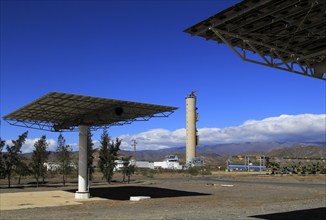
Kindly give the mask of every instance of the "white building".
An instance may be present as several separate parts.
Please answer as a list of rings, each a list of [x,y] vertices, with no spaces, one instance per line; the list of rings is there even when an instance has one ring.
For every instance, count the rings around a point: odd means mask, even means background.
[[[137,168],[150,169],[154,169],[154,162],[144,161],[136,161],[135,167],[136,166]],[[133,162],[134,164],[134,161]]]
[[[159,169],[157,168],[165,169],[169,169],[180,170],[183,168],[182,165],[179,164],[179,159],[177,155],[169,155],[168,157],[167,155],[164,161],[155,162],[143,161],[137,161],[131,160],[130,163],[131,164],[135,165],[135,167],[143,169]],[[123,166],[123,162],[117,160],[117,166],[116,170],[121,170],[121,169]]]
[[[168,155],[165,160],[161,162],[154,162],[154,168],[171,169],[180,170],[182,169],[182,165],[179,164],[179,159],[177,155]]]
[[[60,165],[60,164],[53,162],[48,162],[44,163],[44,167],[45,165],[47,169],[47,171],[54,171],[59,170],[61,166]]]
[[[124,165],[123,163],[125,162],[122,160],[115,160],[116,166],[115,165],[114,171],[119,171],[123,169]]]
[[[136,165],[134,166],[138,168],[149,169],[154,169],[154,164],[153,162],[143,161],[136,161],[136,164],[134,160],[130,160],[128,165]],[[122,160],[115,160],[116,164],[116,165],[114,169],[114,171],[121,171],[123,169],[124,165],[124,161]]]
[[[45,162],[44,165],[45,167],[46,165],[47,171],[56,171],[60,169],[61,169],[61,164],[54,162]],[[75,164],[71,163],[70,162],[69,167],[76,169],[77,169],[77,166]]]

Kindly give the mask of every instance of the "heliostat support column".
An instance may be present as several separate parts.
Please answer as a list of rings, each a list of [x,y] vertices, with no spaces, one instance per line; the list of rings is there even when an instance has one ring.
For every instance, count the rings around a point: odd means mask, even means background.
[[[196,105],[196,96],[194,92],[194,90],[191,94],[186,97],[186,163],[188,164],[192,163],[193,160],[196,156],[196,148],[198,140],[196,125],[198,118],[197,110]]]
[[[78,169],[79,173],[78,180],[78,190],[75,194],[75,198],[78,199],[88,199],[90,196],[87,185],[88,185],[87,164],[87,137],[88,127],[80,124],[79,129],[79,158]]]

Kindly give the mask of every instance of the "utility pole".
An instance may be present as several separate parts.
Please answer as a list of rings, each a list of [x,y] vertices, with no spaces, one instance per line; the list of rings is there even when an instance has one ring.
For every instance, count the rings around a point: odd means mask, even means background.
[[[132,139],[134,140],[130,140],[134,143],[132,144],[134,148],[134,158],[135,164],[133,165],[136,165],[136,147],[137,143],[136,140]]]

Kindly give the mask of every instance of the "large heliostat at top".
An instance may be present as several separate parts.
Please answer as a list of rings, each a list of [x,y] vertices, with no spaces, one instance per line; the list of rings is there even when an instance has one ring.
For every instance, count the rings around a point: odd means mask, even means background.
[[[220,43],[224,43],[242,59],[251,62],[319,79],[326,80],[326,0],[245,0],[200,22],[183,31],[187,33]]]

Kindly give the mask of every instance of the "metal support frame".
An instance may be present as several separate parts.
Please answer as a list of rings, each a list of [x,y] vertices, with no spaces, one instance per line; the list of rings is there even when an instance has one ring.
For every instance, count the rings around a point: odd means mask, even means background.
[[[307,60],[307,58],[311,58],[311,56],[302,56],[285,49],[279,48],[278,47],[261,42],[249,39],[240,35],[217,29],[213,27],[208,28],[238,56],[243,60],[249,62],[266,66],[295,73],[302,75],[324,80],[326,79],[319,75],[315,73],[314,67]],[[244,46],[245,47],[239,48],[243,51],[241,52],[232,44],[231,40],[239,40],[243,42]],[[258,55],[257,59],[249,58],[247,53],[248,51]],[[262,48],[269,51],[267,55],[263,53]],[[281,55],[285,55],[291,59],[284,59]],[[250,49],[245,48],[247,45]]]
[[[19,127],[23,127],[32,129],[49,131],[54,132],[56,131],[54,127],[56,126],[51,122],[43,121],[45,122],[39,121],[31,121],[6,119],[4,120],[9,123],[11,125]],[[175,111],[171,111],[169,112],[164,112],[153,115],[135,118],[134,119],[130,119],[123,121],[115,122],[108,125],[94,126],[90,126],[90,129],[94,131],[95,130],[97,130],[101,128],[109,128],[113,126],[121,126],[125,125],[130,124],[137,121],[148,121],[152,118],[160,118],[169,117]],[[65,132],[78,131],[78,127],[69,127],[65,128],[61,128],[60,131]]]
[[[5,121],[11,125],[19,127],[23,127],[32,129],[49,131],[53,132],[58,131],[55,129],[56,125],[52,122],[48,121],[29,120],[11,119],[4,119]],[[101,128],[109,128],[113,126],[122,126],[128,124],[130,124],[137,121],[148,121],[152,118],[163,118],[168,117],[174,112],[173,110],[168,112],[163,112],[151,115],[143,116],[142,116],[135,118],[126,119],[123,121],[118,121],[107,125],[93,126],[89,126],[91,130],[97,130]],[[71,127],[67,126],[69,127],[61,127],[59,130],[63,132],[78,131],[78,127],[75,126]],[[43,110],[44,114],[47,114],[47,111]],[[65,115],[70,115],[66,111]],[[40,103],[39,107],[42,108],[42,106]]]

